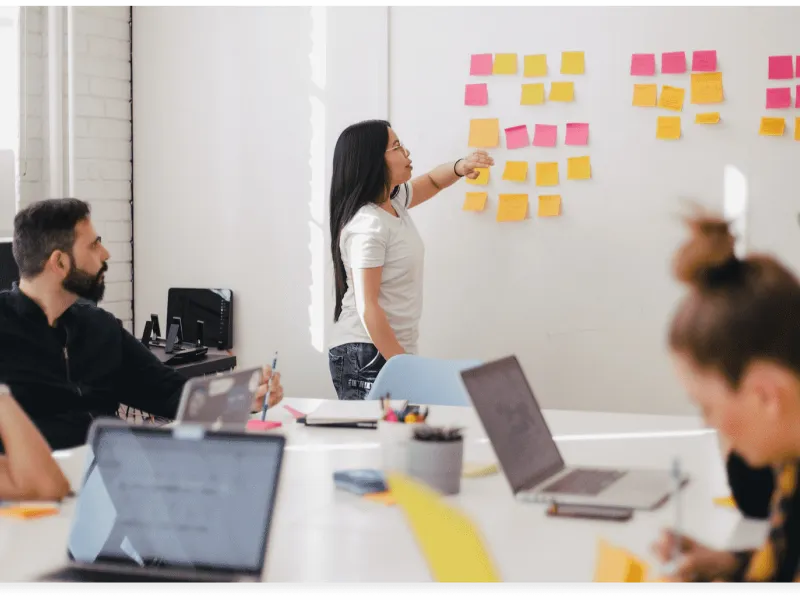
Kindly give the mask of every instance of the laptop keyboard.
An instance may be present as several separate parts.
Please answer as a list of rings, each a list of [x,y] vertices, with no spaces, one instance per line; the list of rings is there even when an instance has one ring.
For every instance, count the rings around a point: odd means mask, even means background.
[[[594,496],[601,492],[626,474],[626,471],[603,470],[579,469],[575,469],[565,476],[552,483],[542,491],[546,492],[577,495]]]

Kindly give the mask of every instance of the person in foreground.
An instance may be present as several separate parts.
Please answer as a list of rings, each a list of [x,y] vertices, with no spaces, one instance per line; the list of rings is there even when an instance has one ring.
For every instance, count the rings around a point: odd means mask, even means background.
[[[342,132],[335,146],[330,198],[331,249],[335,278],[335,296],[334,324],[329,353],[329,365],[334,386],[340,399],[355,400],[365,398],[383,365],[396,354],[416,353],[419,321],[421,316],[424,251],[423,242],[408,212],[412,208],[422,204],[463,177],[474,179],[480,174],[476,169],[489,167],[495,163],[484,151],[476,152],[465,158],[444,164],[413,180],[410,153],[402,144],[387,121],[372,120],[351,125]]]
[[[5,454],[0,456],[0,500],[13,501],[28,500],[59,501],[70,493],[70,485],[53,457],[49,446],[40,433],[19,406],[6,386],[0,384],[0,438],[5,448]]]
[[[669,342],[678,376],[708,422],[730,446],[731,451],[754,470],[774,469],[775,487],[770,508],[770,535],[762,548],[743,552],[716,551],[671,531],[665,532],[653,548],[662,560],[670,560],[674,547],[681,553],[673,578],[683,581],[800,581],[800,372],[800,285],[796,277],[773,257],[753,255],[741,260],[734,255],[734,240],[723,220],[701,216],[690,220],[691,240],[678,251],[674,273],[691,288],[672,321]]]
[[[98,417],[115,417],[121,404],[167,418],[175,418],[181,391],[187,379],[173,368],[164,365],[111,314],[94,305],[103,298],[109,254],[91,222],[89,205],[77,198],[38,201],[19,212],[14,221],[13,253],[20,272],[20,283],[10,291],[0,293],[0,380],[8,385],[14,396],[54,450],[84,445],[91,422]],[[273,406],[283,398],[280,377],[277,372],[271,379],[268,405]],[[253,409],[260,407],[268,387],[261,383]],[[270,368],[265,368],[264,381],[269,380]]]

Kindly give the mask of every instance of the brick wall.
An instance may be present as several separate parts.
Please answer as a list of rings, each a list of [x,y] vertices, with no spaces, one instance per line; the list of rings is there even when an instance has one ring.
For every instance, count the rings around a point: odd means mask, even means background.
[[[75,9],[75,96],[75,154],[76,196],[91,203],[94,223],[111,255],[107,277],[106,295],[102,306],[124,321],[130,330],[132,317],[131,132],[130,7],[83,7]],[[20,166],[20,206],[49,196],[48,138],[47,7],[28,7],[25,30],[27,41],[27,150]],[[67,135],[67,66],[65,37],[64,62],[64,134]],[[65,137],[65,176],[67,172],[67,145]]]

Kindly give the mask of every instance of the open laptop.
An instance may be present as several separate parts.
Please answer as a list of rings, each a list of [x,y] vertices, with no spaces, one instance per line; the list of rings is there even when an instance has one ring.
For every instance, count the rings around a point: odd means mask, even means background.
[[[83,486],[78,497],[68,544],[69,566],[44,576],[42,581],[105,582],[214,582],[257,581],[261,580],[281,468],[285,439],[275,435],[252,435],[236,431],[209,432],[196,425],[177,425],[171,429],[126,424],[116,420],[97,420],[90,429]]]
[[[245,427],[250,417],[253,403],[261,379],[262,371],[261,367],[256,367],[213,376],[202,376],[191,379],[184,385],[175,420],[182,423],[197,423],[211,429]]]
[[[529,384],[516,357],[512,356],[462,372],[461,376],[474,406],[490,439],[498,459],[516,497],[521,501],[620,507],[649,510],[655,508],[670,495],[675,486],[670,471],[573,467],[566,466]]]

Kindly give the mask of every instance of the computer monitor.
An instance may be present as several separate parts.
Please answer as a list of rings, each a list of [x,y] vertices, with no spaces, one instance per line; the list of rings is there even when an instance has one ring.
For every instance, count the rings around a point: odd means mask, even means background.
[[[17,265],[12,252],[12,241],[9,239],[0,239],[0,291],[11,289],[13,283],[19,281],[19,273]]]
[[[202,344],[208,347],[226,350],[233,348],[233,292],[228,289],[170,288],[168,292],[167,327],[177,317],[181,318],[182,335],[183,341],[193,343],[197,341],[197,321],[203,321],[203,335]]]

